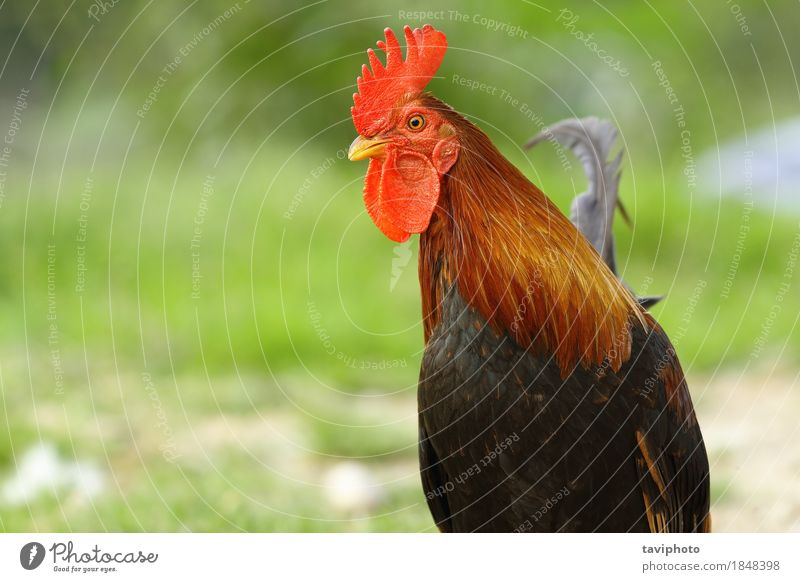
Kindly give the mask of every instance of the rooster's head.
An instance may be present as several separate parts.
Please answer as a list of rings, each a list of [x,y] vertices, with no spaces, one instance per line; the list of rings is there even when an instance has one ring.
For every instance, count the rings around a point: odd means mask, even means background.
[[[349,148],[349,160],[370,159],[364,187],[364,199],[369,214],[374,222],[387,237],[398,242],[406,241],[411,234],[425,232],[438,201],[442,178],[456,162],[460,147],[456,131],[433,101],[424,97],[423,90],[438,69],[447,48],[445,34],[426,24],[422,29],[403,28],[408,52],[404,61],[399,42],[390,28],[385,29],[385,41],[378,41],[377,46],[386,53],[386,65],[382,64],[372,49],[367,52],[372,71],[364,64],[351,111],[354,124],[359,135]]]

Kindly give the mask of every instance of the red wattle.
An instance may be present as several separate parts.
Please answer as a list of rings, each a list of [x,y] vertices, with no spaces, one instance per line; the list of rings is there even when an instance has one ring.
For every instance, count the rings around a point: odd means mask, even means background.
[[[387,237],[396,242],[404,242],[410,237],[410,233],[403,231],[388,221],[382,210],[381,195],[381,189],[382,161],[374,158],[370,160],[367,173],[365,178],[364,193],[364,202],[369,215],[374,223]]]
[[[440,188],[440,179],[439,174],[431,162],[423,155],[411,150],[401,150],[387,145],[385,160],[371,159],[365,181],[364,198],[368,213],[378,228],[390,239],[400,243],[407,240],[412,233],[421,233],[427,228],[438,200]]]

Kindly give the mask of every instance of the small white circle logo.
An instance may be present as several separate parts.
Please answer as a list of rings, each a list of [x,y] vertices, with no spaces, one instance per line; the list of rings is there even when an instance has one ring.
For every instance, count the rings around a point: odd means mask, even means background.
[[[20,562],[23,568],[27,570],[33,570],[40,566],[45,557],[45,549],[43,545],[37,542],[30,542],[23,546],[20,552]]]

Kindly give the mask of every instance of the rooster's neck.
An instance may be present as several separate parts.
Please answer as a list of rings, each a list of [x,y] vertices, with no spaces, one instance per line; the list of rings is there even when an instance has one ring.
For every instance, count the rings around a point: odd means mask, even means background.
[[[502,155],[479,129],[459,116],[453,122],[458,128],[461,147],[459,159],[444,180],[439,204],[428,229],[421,237],[419,268],[426,343],[441,320],[440,306],[446,292],[453,286],[465,301],[479,312],[496,331],[509,335],[520,345],[541,353],[552,353],[565,375],[577,364],[599,365],[606,361],[616,370],[630,355],[630,324],[643,321],[640,308],[588,242],[548,198]]]

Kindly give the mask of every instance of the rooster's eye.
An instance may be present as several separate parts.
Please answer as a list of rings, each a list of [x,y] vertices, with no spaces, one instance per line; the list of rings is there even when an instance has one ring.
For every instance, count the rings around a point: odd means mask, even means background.
[[[414,131],[418,131],[422,129],[425,124],[425,120],[423,116],[418,114],[415,114],[408,119],[407,124],[408,128]]]

